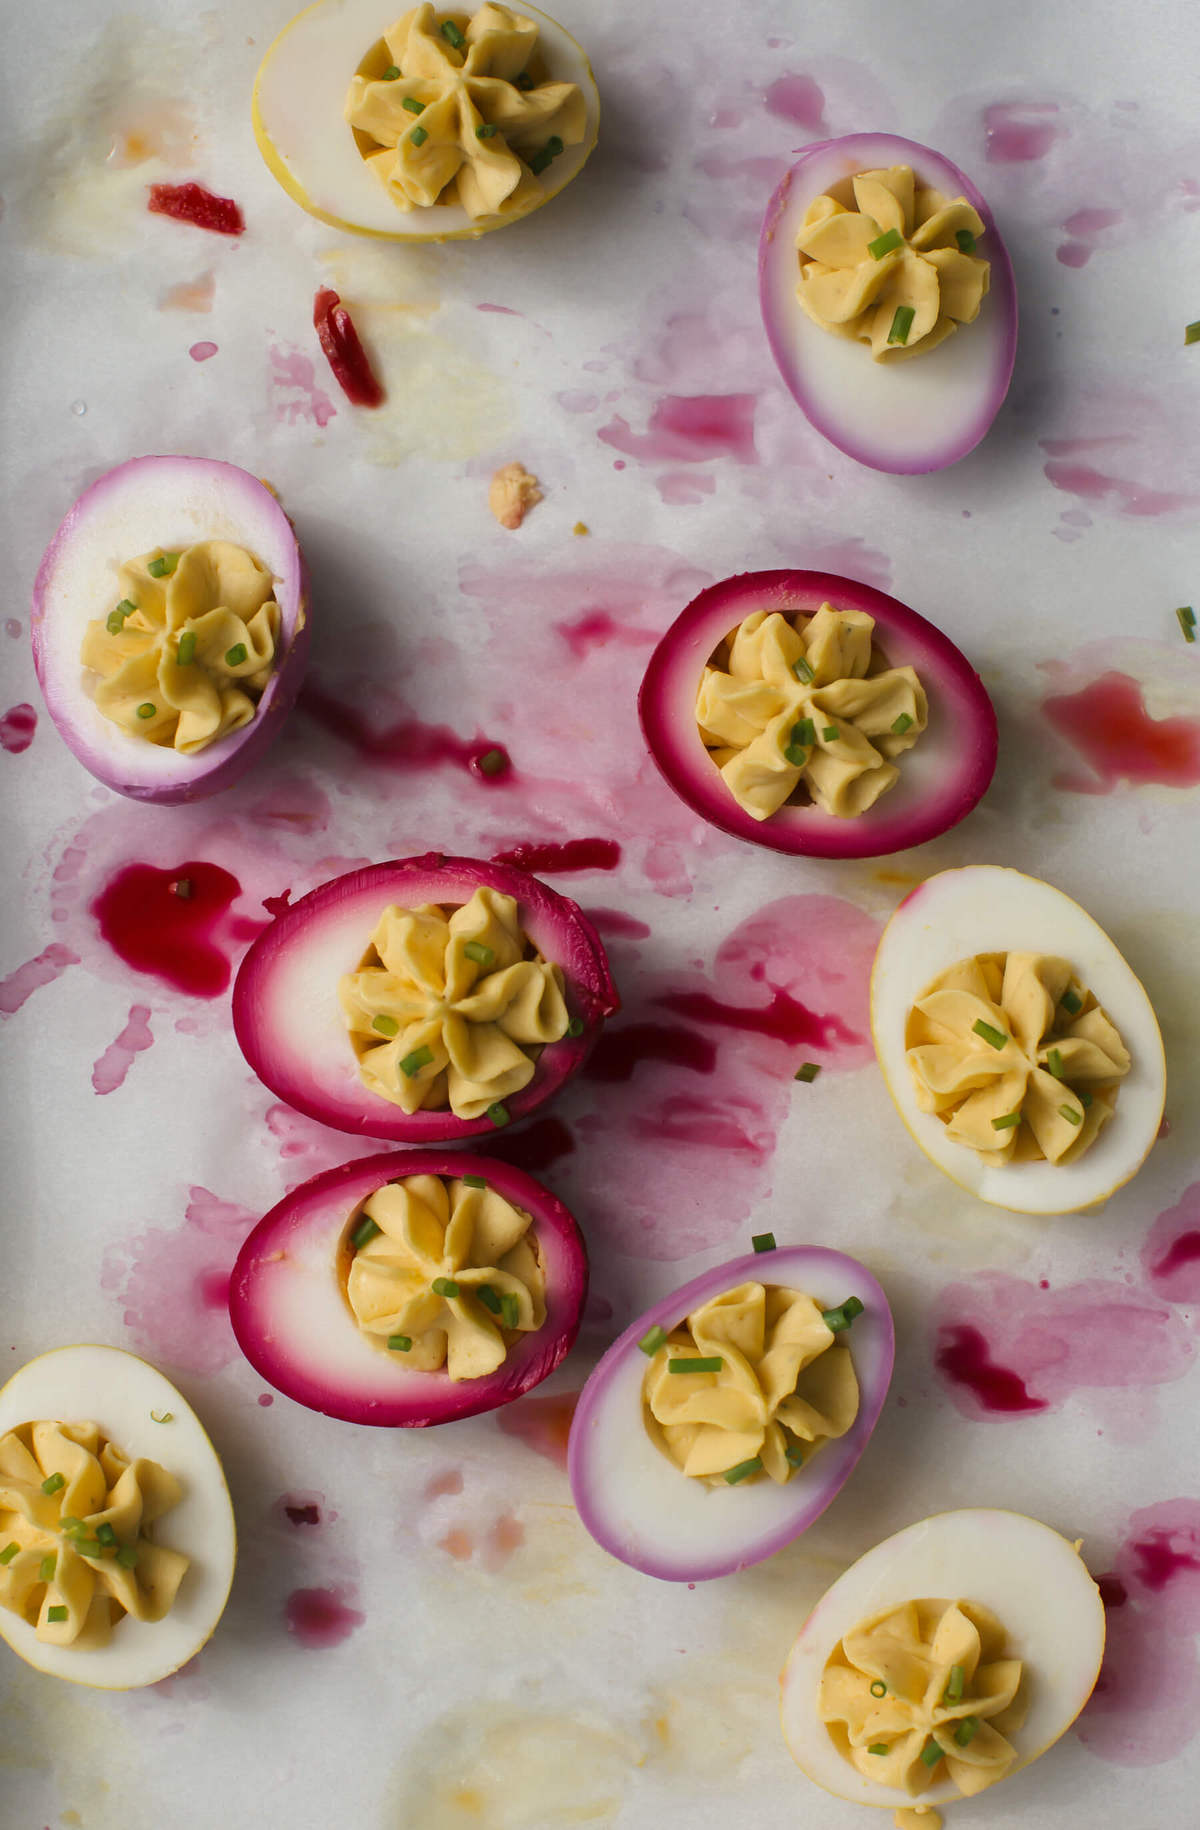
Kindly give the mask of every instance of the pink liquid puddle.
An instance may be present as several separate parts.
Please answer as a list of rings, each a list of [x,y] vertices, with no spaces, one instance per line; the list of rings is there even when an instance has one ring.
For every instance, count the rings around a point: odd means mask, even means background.
[[[694,506],[715,493],[716,480],[710,473],[690,471],[665,473],[655,478],[655,485],[663,504],[674,507]]]
[[[207,341],[198,341],[189,347],[188,354],[195,362],[200,363],[207,361],[218,353],[218,346],[215,342]]]
[[[1200,1301],[1200,1181],[1186,1189],[1178,1204],[1162,1213],[1153,1225],[1141,1252],[1142,1268],[1151,1287],[1168,1302],[1193,1304]]]
[[[33,741],[37,724],[37,714],[35,708],[27,703],[20,703],[10,708],[0,719],[0,746],[9,754],[20,754],[28,750]]]
[[[463,769],[487,786],[495,786],[512,777],[512,763],[504,747],[481,735],[465,742],[449,726],[436,726],[408,717],[382,728],[374,728],[356,706],[342,702],[310,679],[300,693],[300,708],[331,734],[352,745],[364,757],[394,771],[411,771],[432,768],[448,763]],[[500,759],[494,769],[484,770],[480,765],[484,756]]]
[[[1085,208],[1075,212],[1064,222],[1063,227],[1070,239],[1056,249],[1056,258],[1063,264],[1075,269],[1082,268],[1097,249],[1097,241],[1104,231],[1121,223],[1123,219],[1123,212],[1096,208]]]
[[[462,1472],[452,1468],[432,1477],[425,1487],[425,1497],[431,1501],[444,1496],[461,1494],[464,1483]]]
[[[70,966],[79,962],[80,956],[69,948],[59,943],[53,943],[37,956],[16,969],[0,982],[0,1015],[10,1015],[16,1012],[35,991],[56,980]]]
[[[1200,719],[1178,717],[1156,720],[1148,716],[1141,686],[1129,676],[1112,670],[1075,693],[1047,696],[1041,706],[1049,723],[1077,750],[1092,770],[1092,775],[1062,774],[1053,778],[1055,787],[1082,793],[1110,793],[1121,782],[1189,787],[1200,783]]]
[[[231,873],[205,860],[190,860],[168,870],[141,863],[125,865],[89,905],[105,941],[132,969],[159,979],[189,996],[214,999],[227,988],[232,974],[232,954],[238,943],[251,941],[266,924],[230,916],[230,908],[241,892],[241,885]]]
[[[791,122],[811,133],[824,132],[826,124],[824,117],[825,97],[821,89],[810,76],[799,73],[787,73],[773,81],[765,91],[764,101],[767,112],[776,117]]]
[[[107,1248],[102,1265],[100,1284],[122,1304],[123,1320],[137,1351],[190,1372],[209,1375],[238,1359],[238,1351],[228,1317],[227,1296],[233,1262],[242,1243],[258,1216],[243,1207],[223,1201],[202,1187],[192,1186],[181,1227],[149,1227]]]
[[[716,1044],[687,1027],[635,1021],[617,1027],[607,1026],[597,1041],[582,1071],[586,1079],[609,1084],[630,1081],[640,1063],[667,1063],[702,1074],[712,1074],[717,1064]]]
[[[968,1391],[983,1412],[1006,1414],[1043,1411],[1047,1408],[1045,1400],[1032,1396],[1018,1373],[996,1363],[983,1336],[977,1328],[965,1325],[940,1329],[934,1363],[946,1379]]]
[[[1039,443],[1048,456],[1043,473],[1055,488],[1088,501],[1102,503],[1134,518],[1151,518],[1193,507],[1198,499],[1192,494],[1153,489],[1146,485],[1099,469],[1093,463],[1077,461],[1083,453],[1130,443],[1130,436],[1123,434],[1118,436],[1043,440]]]
[[[659,639],[655,631],[620,623],[608,611],[597,609],[585,613],[576,620],[559,622],[553,626],[565,640],[573,656],[582,661],[593,648],[602,648],[610,644],[642,649],[651,646]]]
[[[284,1612],[287,1631],[305,1648],[314,1650],[329,1649],[342,1643],[365,1621],[366,1615],[350,1605],[350,1601],[357,1598],[355,1590],[334,1586],[322,1588],[302,1588],[295,1590],[287,1597]]]
[[[122,1087],[137,1054],[151,1048],[154,1040],[150,1026],[151,1009],[148,1005],[136,1004],[131,1007],[126,1025],[93,1066],[92,1085],[98,1095],[108,1095]]]
[[[652,931],[649,924],[620,910],[600,907],[588,907],[584,913],[602,935],[612,939],[625,939],[633,941],[649,938]]]
[[[527,1396],[495,1412],[497,1425],[503,1433],[519,1440],[528,1448],[552,1462],[561,1469],[566,1470],[568,1439],[580,1392],[574,1391],[568,1393]]]
[[[602,442],[640,460],[698,463],[715,457],[730,456],[740,463],[751,464],[758,462],[754,439],[755,395],[746,393],[722,395],[666,396],[652,407],[647,432],[635,435],[627,421],[618,416],[597,432]]]
[[[491,862],[511,865],[530,872],[551,874],[593,870],[612,870],[618,866],[621,856],[620,846],[614,841],[596,838],[585,838],[561,842],[524,842],[492,855]]]
[[[1038,161],[1046,156],[1058,140],[1067,136],[1066,124],[1059,122],[1059,104],[1051,103],[1000,103],[987,106],[984,111],[986,157],[989,163],[1025,163]]]
[[[271,371],[270,378],[272,387],[277,397],[276,420],[293,424],[308,421],[323,429],[336,414],[337,410],[332,400],[316,382],[316,372],[312,360],[297,348],[274,344],[268,350]]]

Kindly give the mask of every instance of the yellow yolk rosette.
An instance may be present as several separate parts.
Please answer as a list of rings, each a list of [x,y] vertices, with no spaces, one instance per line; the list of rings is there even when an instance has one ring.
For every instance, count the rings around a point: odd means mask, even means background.
[[[537,23],[505,6],[486,4],[472,14],[439,11],[425,3],[404,14],[383,36],[389,64],[377,74],[354,76],[345,104],[346,119],[357,133],[367,161],[401,211],[458,202],[472,220],[507,212],[519,214],[542,192],[539,177],[564,149],[582,143],[587,129],[587,104],[577,84],[538,79]]]
[[[837,818],[852,818],[870,808],[900,777],[894,758],[912,746],[928,725],[927,697],[912,667],[880,668],[873,645],[874,619],[863,611],[838,609],[826,602],[811,616],[755,611],[740,623],[702,673],[695,713],[703,740],[737,804],[757,820],[766,820],[802,788],[821,809]]]
[[[448,1179],[424,1173],[381,1187],[365,1202],[350,1235],[355,1254],[347,1278],[347,1299],[360,1330],[395,1356],[396,1364],[424,1372],[445,1368],[452,1381],[487,1377],[503,1364],[511,1340],[542,1327],[546,1317],[545,1280],[530,1215],[473,1178]]]
[[[0,1439],[0,1604],[34,1626],[38,1639],[56,1646],[98,1649],[107,1643],[114,1625],[125,1615],[146,1622],[159,1621],[169,1612],[190,1559],[151,1540],[147,1532],[183,1497],[180,1482],[157,1463],[141,1457],[131,1462],[93,1423],[69,1424],[39,1420],[8,1431]]]
[[[561,1039],[569,1028],[562,970],[530,952],[513,896],[479,887],[466,903],[449,914],[435,904],[408,911],[394,906],[385,909],[371,937],[371,947],[360,969],[342,978],[338,992],[365,1086],[409,1113],[448,1106],[458,1118],[476,1119],[530,1082],[537,1062],[529,1051]]]
[[[827,1663],[820,1682],[819,1713],[839,1751],[869,1780],[916,1796],[947,1777],[963,1796],[973,1796],[1004,1777],[1018,1757],[1008,1737],[1020,1727],[1026,1713],[1021,1660],[1006,1656],[1006,1630],[988,1609],[969,1601],[914,1600],[864,1620],[839,1641]]]
[[[118,600],[111,612],[87,624],[80,656],[83,666],[100,676],[94,696],[99,711],[130,734],[189,755],[250,723],[275,666],[282,619],[271,574],[245,549],[223,540],[203,540],[175,553],[158,548],[120,567]]]
[[[853,209],[828,192],[817,196],[809,206],[797,238],[802,278],[797,297],[805,313],[825,330],[868,343],[875,361],[888,361],[925,353],[977,316],[989,286],[990,264],[974,251],[985,226],[973,206],[961,197],[949,200],[936,190],[917,186],[911,166],[899,165],[883,170],[861,172],[852,179]]]
[[[823,1442],[845,1435],[858,1415],[859,1391],[852,1360],[810,1295],[792,1289],[748,1281],[701,1305],[655,1351],[642,1386],[644,1415],[649,1434],[686,1475],[719,1486],[763,1474],[778,1484],[785,1484]],[[694,1363],[698,1370],[675,1370]]]
[[[1012,951],[1006,954],[981,954],[960,961],[939,975],[913,1004],[906,1028],[907,1059],[921,1109],[935,1114],[945,1123],[947,1136],[995,1164],[1042,1159],[1054,1164],[1069,1163],[1084,1155],[1113,1114],[1120,1082],[1131,1071],[1131,1057],[1113,1023],[1089,991],[1078,982],[1069,960],[1036,953]]]

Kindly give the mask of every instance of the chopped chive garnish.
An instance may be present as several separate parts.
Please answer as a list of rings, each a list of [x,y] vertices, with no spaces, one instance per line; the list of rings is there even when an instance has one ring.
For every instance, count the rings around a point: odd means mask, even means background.
[[[464,947],[464,953],[467,958],[487,969],[494,965],[496,956],[494,949],[484,943],[469,940]]]
[[[56,1605],[49,1608],[47,1614],[48,1623],[64,1623],[68,1618],[68,1608],[64,1605]]]
[[[193,895],[193,884],[191,878],[180,878],[171,882],[169,886],[170,893],[182,900],[190,900]]]
[[[813,1083],[821,1071],[819,1063],[805,1062],[796,1072],[793,1077],[796,1082]]]
[[[0,1553],[0,1565],[9,1565],[19,1552],[20,1546],[16,1541],[11,1541]]]
[[[1061,999],[1062,1006],[1072,1015],[1078,1015],[1082,1008],[1082,998],[1069,987]]]
[[[59,1521],[59,1528],[66,1536],[84,1530],[83,1521],[71,1515],[63,1515]]]
[[[567,1035],[571,1037],[577,1037],[583,1033],[585,1026],[582,1018],[575,1016],[569,1020],[567,1027]]]
[[[106,621],[106,630],[113,636],[119,635],[122,631],[126,613],[119,607],[108,614]]]
[[[545,146],[529,158],[528,163],[531,172],[536,175],[540,175],[551,164],[554,155]]]
[[[935,1740],[930,1739],[921,1751],[920,1757],[922,1764],[931,1769],[943,1758],[943,1751]]]
[[[136,1566],[138,1559],[138,1552],[135,1546],[131,1544],[121,1545],[117,1552],[116,1561],[124,1569],[131,1569]]]
[[[1065,1078],[1064,1068],[1061,1053],[1058,1048],[1052,1048],[1048,1053],[1046,1063],[1047,1071],[1056,1079],[1061,1080]]]
[[[481,140],[488,139],[496,136],[498,130],[495,124],[489,123],[481,123],[475,130],[476,137]]]
[[[1018,1111],[1000,1116],[991,1121],[992,1129],[999,1131],[1012,1129],[1018,1126],[1021,1120],[1021,1112]]]
[[[487,1185],[486,1180],[482,1177],[467,1175],[462,1178],[465,1185],[477,1189],[486,1189]]]
[[[397,80],[401,77],[402,73],[399,67],[393,64],[388,67],[382,74],[381,79],[389,82]],[[412,98],[406,98],[401,105],[413,112],[411,105]],[[420,110],[421,105],[418,103],[416,112]]]
[[[501,1128],[509,1122],[510,1116],[508,1109],[502,1101],[496,1101],[486,1109],[486,1115],[494,1127]]]
[[[96,1530],[96,1535],[100,1543],[108,1548],[115,1545],[117,1541],[115,1530],[110,1521],[102,1521]]]
[[[476,1294],[485,1307],[494,1315],[500,1315],[502,1311],[501,1300],[496,1291],[489,1285],[477,1286]]]
[[[403,99],[402,106],[405,110],[415,115],[419,115],[424,111],[425,105],[414,97],[410,96]]]
[[[914,720],[908,713],[902,713],[893,722],[891,726],[892,733],[898,735],[904,734],[912,727]]]
[[[804,1455],[804,1445],[793,1436],[785,1448],[785,1458],[791,1466],[799,1468],[803,1463]]]
[[[1082,1112],[1070,1106],[1064,1104],[1059,1107],[1059,1115],[1073,1126],[1079,1126],[1082,1122]]]
[[[52,1495],[62,1489],[66,1483],[65,1476],[60,1472],[56,1472],[45,1479],[41,1484],[41,1489],[44,1495]]]
[[[397,1020],[385,1014],[381,1014],[372,1019],[372,1030],[387,1038],[393,1038],[399,1033],[399,1025]]]
[[[546,149],[552,158],[559,156],[564,151],[564,143],[560,137],[556,135],[552,135],[546,144]]]
[[[230,667],[238,667],[246,661],[248,652],[245,644],[237,643],[226,652],[224,658],[225,664]]]
[[[959,1664],[953,1664],[950,1669],[949,1678],[943,1696],[943,1702],[950,1704],[959,1702],[963,1698],[965,1683],[965,1668]]]
[[[972,1026],[973,1033],[977,1034],[993,1048],[999,1051],[1005,1048],[1010,1039],[1005,1033],[980,1018]]]
[[[503,772],[506,766],[506,758],[504,752],[498,748],[491,748],[478,758],[477,765],[480,772],[486,776],[494,776]]]
[[[893,228],[883,233],[868,245],[868,252],[874,260],[878,260],[888,253],[900,247],[903,239],[899,230]]]
[[[434,1058],[432,1050],[426,1046],[422,1046],[405,1056],[400,1063],[401,1072],[408,1078],[415,1076],[420,1070],[433,1062]]]
[[[814,678],[814,671],[805,658],[801,657],[793,663],[793,672],[800,683],[811,684]]]
[[[1194,643],[1196,639],[1196,616],[1194,610],[1189,606],[1178,608],[1176,614],[1185,640],[1190,643]]]
[[[387,1337],[386,1345],[389,1351],[407,1352],[411,1350],[413,1340],[408,1335],[397,1333]]]
[[[867,1752],[871,1755],[880,1756],[885,1756],[890,1753],[890,1748],[888,1744],[880,1743],[869,1744]]]
[[[177,646],[177,663],[181,666],[187,666],[193,663],[196,651],[197,639],[195,631],[186,631],[180,636]]]
[[[54,1579],[57,1559],[55,1554],[51,1554],[42,1558],[39,1568],[38,1581],[48,1583]]]
[[[961,1719],[954,1735],[955,1742],[962,1747],[968,1746],[977,1733],[980,1720],[972,1715]]]
[[[360,1223],[351,1236],[353,1244],[356,1250],[360,1250],[382,1233],[382,1228],[369,1216],[364,1216]]]
[[[156,712],[156,706],[151,702],[143,702],[136,707],[136,716],[142,720],[147,720],[153,718]]]
[[[790,737],[790,744],[811,747],[815,741],[815,727],[812,718],[805,718],[800,720],[793,726]]]
[[[821,735],[824,741],[829,742],[836,741],[839,736],[839,730],[837,725],[823,727]]]
[[[166,1424],[173,1421],[173,1412],[169,1411],[159,1412],[153,1410],[150,1412],[151,1420],[158,1424]]]
[[[121,600],[116,607],[117,612],[123,617],[127,617],[135,612],[138,608],[137,604],[127,598]]]
[[[822,1312],[822,1318],[831,1331],[837,1333],[849,1328],[856,1317],[864,1311],[865,1306],[858,1297],[852,1296],[836,1308]]]
[[[459,1296],[461,1289],[455,1280],[443,1277],[439,1277],[432,1280],[431,1288],[435,1294],[447,1299]]]
[[[1185,327],[1185,346],[1200,342],[1200,321],[1195,321]]]
[[[663,1346],[667,1340],[667,1332],[659,1325],[655,1325],[639,1340],[638,1345],[641,1351],[649,1357],[653,1357]]]
[[[784,749],[783,754],[786,761],[795,768],[801,769],[807,764],[809,752],[804,747],[794,744],[788,744]]]
[[[908,306],[898,306],[895,311],[889,331],[887,340],[890,345],[906,345],[915,316],[915,308]]]
[[[518,74],[514,80],[514,86],[519,90],[523,92],[527,92],[533,88],[533,80],[527,70]]]
[[[417,123],[411,131],[409,137],[413,146],[420,147],[427,141],[429,136],[427,130]]]
[[[843,1312],[851,1321],[864,1312],[865,1306],[861,1299],[856,1296],[852,1296],[841,1305]]]
[[[176,553],[165,553],[148,563],[147,568],[148,574],[155,578],[159,578],[172,575],[176,570],[180,555]]]
[[[965,228],[956,231],[955,237],[959,250],[967,255],[975,253],[976,239],[973,233]]]
[[[1084,1109],[1088,1109],[1093,1103],[1093,1096],[1085,1090],[1079,1090],[1076,1095]]]
[[[773,1232],[766,1232],[758,1235],[753,1235],[751,1243],[755,1253],[761,1253],[776,1250],[776,1240]]]
[[[440,29],[442,35],[454,49],[460,49],[465,41],[462,31],[454,21],[449,19],[442,22]]]
[[[672,1374],[717,1373],[722,1370],[724,1363],[723,1356],[695,1357],[668,1360],[667,1371]]]
[[[519,1327],[520,1317],[519,1303],[515,1295],[509,1292],[505,1292],[500,1294],[500,1303],[503,1326],[510,1330],[515,1330]]]
[[[876,1678],[870,1685],[870,1694],[874,1697],[881,1698],[887,1695],[887,1685],[883,1680]]]
[[[762,1469],[762,1461],[761,1456],[755,1456],[732,1467],[723,1473],[723,1480],[730,1485],[735,1485]]]

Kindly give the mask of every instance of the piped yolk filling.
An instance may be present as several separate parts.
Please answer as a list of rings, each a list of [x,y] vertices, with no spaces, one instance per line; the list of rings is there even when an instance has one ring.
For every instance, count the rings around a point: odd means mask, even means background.
[[[814,614],[754,611],[721,643],[703,672],[695,709],[701,737],[737,805],[757,820],[766,820],[786,804],[810,802],[836,818],[853,818],[867,811],[900,777],[894,759],[916,742],[929,722],[926,693],[912,667],[887,668],[873,643],[874,619],[863,611],[839,610],[827,602]]]
[[[120,567],[117,601],[104,618],[88,622],[81,650],[82,665],[100,677],[93,694],[98,710],[132,736],[190,755],[250,723],[276,665],[282,618],[270,572],[244,547],[210,539],[179,550],[154,549]]]
[[[545,1323],[545,1280],[531,1216],[478,1179],[415,1175],[376,1190],[353,1219],[347,1238],[346,1298],[360,1331],[402,1367],[427,1373],[444,1367],[452,1381],[487,1377],[502,1365],[512,1344]]]
[[[406,211],[438,204],[458,204],[474,219],[502,213],[520,214],[543,196],[540,176],[566,148],[583,141],[587,118],[586,100],[576,83],[546,80],[538,53],[538,24],[502,5],[486,4],[473,13],[443,12],[426,3],[406,12],[371,51],[352,80],[344,110],[364,157],[398,208]]]
[[[965,1796],[972,1796],[1003,1778],[1019,1756],[1009,1737],[1019,1729],[1027,1710],[1021,1661],[1007,1654],[1006,1628],[989,1610],[973,1602],[920,1599],[866,1619],[843,1637],[826,1663],[819,1690],[819,1714],[840,1753],[869,1781],[916,1796],[947,1779]]]
[[[1039,954],[1015,952],[980,954],[955,963],[929,985],[910,1010],[906,1027],[907,1058],[921,1109],[938,1115],[952,1140],[974,1150],[989,1164],[1042,1160],[1065,1165],[1084,1155],[1113,1114],[1121,1081],[1130,1071],[1131,1057],[1112,1021],[1077,976],[1068,960]]]
[[[892,361],[928,352],[978,315],[990,281],[989,262],[974,252],[985,225],[965,198],[948,200],[937,190],[917,186],[911,167],[896,166],[889,169],[863,172],[819,195],[809,207],[797,238],[801,275],[797,297],[806,314],[826,331],[868,343],[875,361]]]
[[[0,1437],[0,1604],[26,1620],[45,1643],[97,1650],[108,1643],[112,1629],[126,1615],[147,1623],[161,1620],[169,1612],[189,1563],[188,1557],[152,1541],[151,1528],[183,1497],[180,1482],[156,1462],[140,1457],[131,1462],[95,1423],[40,1421],[22,1425]]]
[[[521,929],[516,899],[483,887],[450,913],[435,904],[408,911],[393,905],[384,910],[359,969],[340,979],[339,996],[364,1085],[408,1113],[449,1107],[458,1118],[475,1119],[486,1113],[502,1124],[507,1116],[494,1110],[533,1078],[539,1049],[564,1037],[569,1023],[561,968],[543,960]]]
[[[824,1442],[844,1435],[858,1415],[859,1390],[851,1356],[811,1296],[788,1288],[749,1282],[721,1294],[692,1313],[654,1352],[643,1382],[643,1417],[648,1434],[685,1475],[718,1487],[764,1476],[780,1485],[790,1480]]]

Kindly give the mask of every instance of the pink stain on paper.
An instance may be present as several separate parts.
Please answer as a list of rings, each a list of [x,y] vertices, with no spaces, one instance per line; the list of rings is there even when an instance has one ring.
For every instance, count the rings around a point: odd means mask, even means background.
[[[59,943],[52,943],[37,956],[16,969],[0,982],[0,1015],[13,1015],[34,992],[55,981],[69,966],[79,963],[81,957],[68,947]]]
[[[1054,786],[1076,792],[1092,794],[1111,793],[1122,781],[1134,786],[1156,784],[1182,788],[1200,784],[1200,719],[1183,716],[1155,720],[1147,711],[1141,686],[1131,676],[1112,670],[1076,692],[1048,695],[1040,707],[1047,721],[1072,747],[1089,767],[1090,774],[1068,772],[1055,775]]]
[[[1120,224],[1125,219],[1121,211],[1093,207],[1076,210],[1061,225],[1069,239],[1057,248],[1056,257],[1060,263],[1076,269],[1083,267],[1103,243],[1104,232]]]
[[[337,410],[329,395],[318,385],[313,361],[296,347],[280,343],[269,345],[270,381],[275,399],[276,419],[281,422],[292,424],[310,422],[323,429],[336,414]]]
[[[131,1007],[126,1025],[93,1066],[92,1085],[97,1094],[106,1095],[117,1091],[123,1084],[137,1054],[151,1048],[154,1039],[150,1026],[151,1009],[148,1005],[136,1004]]]
[[[21,754],[30,748],[36,731],[37,715],[35,708],[30,703],[19,703],[12,707],[0,717],[0,747],[10,754]]]
[[[652,405],[646,433],[633,433],[628,421],[618,415],[597,433],[600,440],[613,448],[644,461],[698,463],[727,456],[744,465],[758,462],[754,440],[755,394],[737,393],[723,395],[667,396]]]
[[[150,1226],[107,1249],[100,1284],[122,1304],[123,1319],[137,1349],[158,1360],[195,1374],[210,1375],[236,1360],[238,1351],[229,1321],[227,1300],[230,1276],[238,1250],[258,1216],[199,1187],[192,1186],[181,1227]]]
[[[998,103],[987,106],[984,111],[986,157],[989,163],[1005,164],[1037,162],[1044,158],[1059,140],[1066,137],[1068,127],[1060,119],[1060,106],[1055,102]]]
[[[494,1416],[501,1432],[520,1441],[526,1447],[561,1469],[566,1470],[569,1433],[581,1392],[527,1396],[497,1411]]]
[[[192,360],[198,363],[202,363],[213,358],[218,352],[218,345],[211,341],[198,341],[189,347],[188,353]]]
[[[1110,467],[1102,468],[1082,454],[1129,442],[1119,436],[1091,439],[1044,439],[1039,442],[1048,457],[1043,469],[1047,479],[1055,488],[1084,500],[1105,505],[1134,518],[1153,518],[1193,507],[1199,499],[1196,494],[1156,488],[1144,482],[1115,473],[1121,462],[1110,455],[1098,461]]]
[[[287,1597],[284,1608],[286,1631],[306,1650],[328,1650],[344,1642],[365,1622],[366,1615],[353,1605],[358,1599],[357,1590],[351,1585],[331,1585],[326,1587],[298,1588]]]
[[[1162,1213],[1151,1228],[1141,1252],[1142,1269],[1151,1288],[1168,1302],[1193,1305],[1200,1303],[1200,1181],[1188,1187],[1176,1205]]]
[[[764,102],[768,113],[800,127],[808,133],[818,133],[826,130],[824,93],[811,76],[801,73],[787,73],[774,80],[765,91]]]

